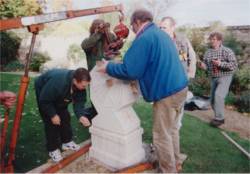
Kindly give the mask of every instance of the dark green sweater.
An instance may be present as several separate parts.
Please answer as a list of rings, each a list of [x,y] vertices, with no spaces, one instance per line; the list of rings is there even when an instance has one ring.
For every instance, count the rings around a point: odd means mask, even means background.
[[[55,70],[50,70],[38,77],[35,81],[35,87],[38,105],[39,108],[41,113],[49,117],[52,117],[57,114],[58,111],[65,109],[67,109],[69,102],[70,104],[73,100],[73,107],[75,114],[78,118],[85,115],[84,106],[86,99],[86,90],[81,91],[79,90],[71,90],[73,75],[74,70],[58,69],[53,69]]]
[[[95,33],[90,36],[82,41],[81,46],[85,53],[87,58],[88,69],[90,72],[95,65],[96,65],[96,61],[102,60],[103,58],[107,58],[104,54],[104,35],[100,33]],[[116,38],[117,37],[113,34],[112,33],[108,33],[112,43]]]

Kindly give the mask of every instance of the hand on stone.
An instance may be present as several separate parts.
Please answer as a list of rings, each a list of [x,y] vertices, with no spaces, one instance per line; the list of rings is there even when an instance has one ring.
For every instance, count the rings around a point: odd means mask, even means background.
[[[91,124],[87,117],[83,116],[82,115],[79,119],[79,122],[85,127],[89,127]]]
[[[102,61],[98,61],[97,64],[98,70],[97,71],[101,73],[106,73],[106,68],[108,64],[108,61],[107,61],[103,59]]]
[[[54,125],[60,125],[61,121],[60,117],[57,115],[56,115],[52,117],[51,120]]]
[[[106,80],[106,83],[108,87],[114,86],[113,85],[113,80],[115,79],[110,79]]]

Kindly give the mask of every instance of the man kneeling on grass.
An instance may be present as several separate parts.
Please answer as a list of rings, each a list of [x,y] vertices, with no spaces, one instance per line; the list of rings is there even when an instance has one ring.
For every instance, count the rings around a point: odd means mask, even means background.
[[[70,116],[69,112],[67,108],[69,103],[73,102],[73,107],[75,114],[78,118],[81,124],[86,127],[90,126],[90,122],[91,116],[85,111],[88,111],[84,108],[84,104],[86,99],[86,88],[89,84],[91,79],[89,72],[83,68],[79,68],[75,70],[56,69],[48,71],[40,76],[35,80],[35,88],[38,106],[40,114],[44,123],[45,132],[47,144],[47,149],[52,160],[56,162],[62,160],[60,149],[61,145],[63,150],[79,150],[79,146],[72,139],[72,131],[70,123]]]

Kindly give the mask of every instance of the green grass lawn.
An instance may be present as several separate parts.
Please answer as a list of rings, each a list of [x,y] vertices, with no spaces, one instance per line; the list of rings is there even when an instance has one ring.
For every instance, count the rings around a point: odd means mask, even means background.
[[[184,171],[189,173],[194,172],[199,173],[203,172],[216,173],[218,172],[223,173],[241,173],[250,172],[250,161],[243,154],[224,138],[219,129],[212,128],[208,124],[203,122],[198,119],[188,115],[185,115],[183,122],[183,126],[181,130],[181,146],[182,152],[186,153],[189,156],[184,165]],[[42,164],[47,161],[48,157],[45,147],[45,142],[43,124],[39,115],[34,94],[33,79],[31,79],[26,99],[18,142],[16,151],[15,172],[26,172]],[[148,143],[152,143],[152,112],[151,105],[141,100],[136,103],[134,107],[141,120],[142,127],[144,128],[143,140]],[[16,92],[18,92],[20,77],[16,75],[0,74],[1,90],[10,90]],[[89,138],[90,136],[87,129],[82,127],[78,122],[72,113],[72,124],[74,135],[74,140],[79,143]],[[229,135],[248,151],[250,151],[250,141],[239,138],[236,134],[229,132]],[[11,110],[10,119],[8,132],[10,133],[13,122],[14,109]],[[1,105],[0,110],[1,116],[5,111]]]

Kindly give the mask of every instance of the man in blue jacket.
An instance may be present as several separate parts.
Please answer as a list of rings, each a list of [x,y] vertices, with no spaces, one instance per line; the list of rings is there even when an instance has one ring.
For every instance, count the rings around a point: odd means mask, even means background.
[[[179,134],[178,125],[177,125],[182,106],[186,97],[188,81],[181,63],[178,57],[178,53],[174,44],[169,36],[158,28],[153,22],[152,24],[153,18],[151,13],[145,10],[136,10],[131,17],[131,23],[133,30],[136,33],[136,37],[131,46],[125,55],[122,63],[104,62],[98,71],[108,73],[109,75],[119,79],[130,80],[138,80],[139,82],[141,91],[144,98],[147,102],[154,102],[153,107],[153,142],[156,148],[158,158],[161,172],[168,173],[177,171],[176,167],[180,152],[179,145]]]
[[[91,117],[84,107],[86,96],[86,88],[89,84],[91,79],[89,72],[83,68],[79,68],[76,70],[56,69],[48,71],[40,76],[35,80],[35,89],[37,101],[38,106],[40,114],[44,123],[45,132],[47,145],[47,149],[52,160],[56,162],[62,160],[60,149],[61,145],[63,150],[78,150],[79,146],[72,140],[72,132],[70,122],[70,115],[68,111],[68,106],[72,101],[75,114],[78,118],[80,123],[84,126],[90,126],[90,121]]]

